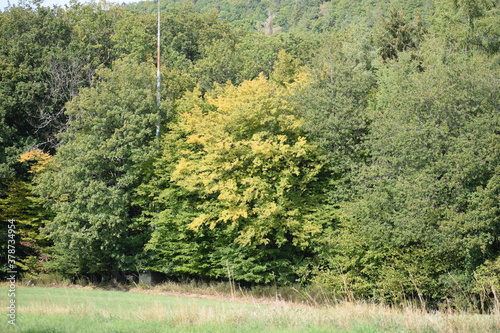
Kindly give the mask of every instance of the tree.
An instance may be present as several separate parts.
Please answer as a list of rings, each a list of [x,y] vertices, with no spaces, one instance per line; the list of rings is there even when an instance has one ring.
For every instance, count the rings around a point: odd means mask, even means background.
[[[47,258],[45,249],[52,244],[43,232],[46,222],[53,218],[52,212],[43,205],[44,201],[33,193],[33,185],[31,182],[34,174],[42,171],[51,157],[49,154],[43,153],[40,149],[35,149],[22,154],[18,160],[19,164],[25,164],[24,166],[17,165],[17,168],[25,171],[24,177],[14,178],[10,178],[6,185],[7,189],[5,197],[0,197],[0,218],[3,227],[6,222],[10,220],[14,220],[17,237],[17,246],[16,259],[20,270],[24,271],[25,277],[34,277],[43,271]],[[31,164],[28,169],[25,165]]]
[[[456,53],[446,64],[432,56],[424,61],[425,71],[421,72],[412,61],[410,54],[401,54],[399,63],[393,63],[379,70],[379,88],[370,115],[370,134],[366,143],[370,153],[370,157],[354,179],[356,189],[360,195],[354,202],[345,206],[343,220],[330,244],[333,251],[329,268],[337,272],[329,282],[341,292],[346,282],[356,294],[400,300],[409,295],[437,303],[443,298],[453,299],[457,281],[463,289],[471,288],[474,272],[487,260],[493,260],[498,254],[498,222],[490,198],[496,190],[496,174],[498,170],[498,130],[499,122],[496,92],[497,72],[488,70],[492,64],[491,59],[481,56],[469,58]]]
[[[113,50],[117,55],[119,57],[132,57],[140,62],[149,61],[156,58],[156,43],[157,23],[155,15],[146,15],[148,14],[139,15],[135,13],[125,12],[123,14],[113,27],[114,33],[111,37],[114,45]]]
[[[498,52],[500,48],[500,43],[498,37],[500,33],[499,28],[499,17],[498,12],[500,9],[498,5],[495,1],[487,0],[451,0],[436,3],[437,9],[434,16],[435,21],[434,28],[438,35],[444,37],[451,49],[454,50],[459,49],[467,52],[476,51],[480,51],[492,55]]]
[[[269,10],[267,19],[263,22],[259,22],[260,25],[259,30],[263,32],[264,34],[269,35],[277,34],[281,31],[281,27],[276,25],[273,21],[276,17],[276,14],[271,14],[271,11]]]
[[[48,86],[55,83],[47,80],[49,76],[49,54],[60,45],[66,45],[69,41],[69,27],[56,16],[62,13],[56,9],[12,7],[7,11],[0,13],[0,154],[0,197],[6,188],[1,188],[6,180],[17,175],[16,160],[30,145],[47,143],[60,128],[64,118],[59,112],[66,97],[55,93]]]
[[[308,134],[308,138],[320,146],[328,161],[326,168],[330,171],[328,191],[334,205],[338,205],[339,201],[348,200],[354,193],[351,176],[354,170],[364,163],[369,153],[364,145],[368,134],[370,121],[366,110],[371,96],[376,87],[376,83],[372,63],[375,57],[374,50],[368,43],[366,32],[357,30],[341,33],[333,33],[325,34],[315,58],[312,62],[311,71],[314,78],[313,83],[296,93],[291,99],[304,119],[304,128]]]
[[[142,211],[133,203],[136,197],[135,189],[148,175],[148,166],[156,151],[154,141],[156,125],[160,118],[156,107],[154,69],[153,65],[123,60],[115,63],[112,69],[101,69],[92,87],[83,89],[67,106],[70,119],[67,130],[59,136],[61,143],[57,153],[44,171],[36,178],[37,192],[49,201],[55,213],[55,219],[47,223],[46,229],[54,245],[56,268],[66,273],[100,273],[112,270],[135,269],[133,259],[140,253],[147,234],[147,227],[138,222]]]
[[[375,37],[375,43],[379,48],[378,52],[384,61],[390,59],[398,59],[398,53],[418,48],[426,32],[426,30],[418,17],[413,23],[407,22],[402,11],[391,8],[389,16],[381,25],[378,32]]]
[[[306,263],[314,248],[315,238],[323,229],[316,216],[321,198],[321,183],[319,177],[323,164],[318,149],[303,137],[302,122],[285,98],[304,82],[298,77],[295,83],[279,87],[261,76],[254,80],[244,82],[239,86],[220,87],[203,99],[197,90],[187,95],[179,106],[178,122],[162,142],[163,152],[156,169],[161,189],[156,195],[156,201],[161,207],[149,247],[158,253],[156,268],[167,273],[216,278],[229,276],[242,281],[269,283],[276,280],[283,284],[297,279],[297,270]]]
[[[294,82],[298,74],[302,69],[300,66],[300,61],[296,59],[292,56],[283,50],[278,53],[278,58],[275,63],[273,71],[270,76],[270,79],[276,83],[285,86]]]

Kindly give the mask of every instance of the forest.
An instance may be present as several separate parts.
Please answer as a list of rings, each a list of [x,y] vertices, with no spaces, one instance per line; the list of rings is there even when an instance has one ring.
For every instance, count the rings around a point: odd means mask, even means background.
[[[157,92],[157,1],[122,4],[95,2],[48,7],[38,0],[28,0],[0,11],[0,249],[7,254],[8,220],[15,220],[18,240],[17,263],[26,280],[50,273],[105,279],[115,272],[154,271],[170,279],[232,280],[242,285],[317,286],[335,296],[395,303],[415,298],[435,308],[444,303],[488,311],[500,296],[500,127],[499,93],[500,65],[500,20],[498,0],[359,0],[233,0],[161,0],[161,85]],[[7,263],[2,260],[0,278],[6,278]]]

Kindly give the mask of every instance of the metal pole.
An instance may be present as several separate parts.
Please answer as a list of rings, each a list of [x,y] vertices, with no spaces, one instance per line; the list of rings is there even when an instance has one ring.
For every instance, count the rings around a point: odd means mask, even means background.
[[[158,17],[157,38],[157,102],[158,112],[160,107],[161,99],[161,95],[160,91],[161,85],[161,78],[160,67],[161,63],[160,56],[161,35],[160,16],[160,0],[157,0],[158,8],[157,7]],[[158,123],[156,127],[156,139],[159,139],[160,133],[160,123]]]

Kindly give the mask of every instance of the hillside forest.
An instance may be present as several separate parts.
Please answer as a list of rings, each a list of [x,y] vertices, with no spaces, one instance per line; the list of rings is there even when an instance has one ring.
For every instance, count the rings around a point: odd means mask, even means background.
[[[157,92],[157,2],[149,1],[127,4],[73,2],[67,6],[45,6],[41,0],[29,0],[1,9],[0,20],[0,248],[7,254],[7,220],[16,220],[18,265],[27,280],[49,273],[105,280],[117,272],[155,271],[170,279],[232,280],[242,285],[315,286],[334,296],[396,303],[416,298],[432,306],[463,304],[486,312],[498,300],[500,288],[500,217],[499,2],[494,0],[357,0],[234,0],[161,0],[161,80]],[[2,260],[1,278],[6,276],[6,262]]]

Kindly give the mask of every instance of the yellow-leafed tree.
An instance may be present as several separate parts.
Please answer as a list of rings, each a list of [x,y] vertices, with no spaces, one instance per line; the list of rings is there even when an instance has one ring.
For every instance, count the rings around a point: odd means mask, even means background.
[[[258,282],[271,282],[276,278],[286,282],[296,279],[299,268],[305,265],[313,250],[314,237],[323,230],[315,215],[321,195],[321,180],[319,176],[324,166],[317,147],[304,138],[301,119],[297,116],[293,106],[286,100],[309,81],[306,75],[298,75],[289,84],[279,85],[262,76],[237,86],[219,87],[208,96],[202,97],[198,91],[188,94],[180,104],[177,124],[163,140],[163,155],[158,164],[158,173],[163,182],[164,189],[156,198],[164,208],[160,214],[150,247],[159,252],[159,268],[165,271],[212,277],[230,276],[237,279]]]

